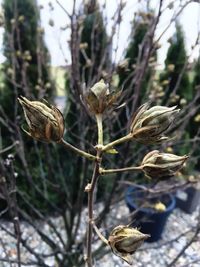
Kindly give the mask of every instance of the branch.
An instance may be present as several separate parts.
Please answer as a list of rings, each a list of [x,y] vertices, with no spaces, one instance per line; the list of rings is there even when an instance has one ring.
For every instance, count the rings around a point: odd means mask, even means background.
[[[57,0],[56,1],[57,3],[67,15],[70,19],[71,17],[71,16],[63,5]]]
[[[98,145],[103,145],[103,133],[102,118],[102,114],[96,114],[96,118],[98,130]]]
[[[137,166],[139,167],[128,167],[117,169],[108,169],[106,170],[102,168],[101,167],[100,172],[103,176],[103,174],[110,174],[123,172],[127,171],[131,171],[142,170],[142,166]]]
[[[125,136],[110,143],[106,145],[102,148],[102,151],[106,151],[112,148],[116,145],[118,145],[122,143],[126,142],[132,139],[132,134],[129,134]]]
[[[90,160],[95,160],[96,158],[95,156],[79,149],[75,147],[69,143],[67,142],[63,139],[60,139],[62,140],[57,143],[61,144],[68,149],[69,149],[75,152],[75,153],[80,155]]]
[[[101,158],[101,151],[98,150],[97,153],[97,159],[95,162],[92,178],[91,183],[86,186],[85,191],[88,192],[88,222],[87,241],[87,251],[86,260],[88,267],[93,267],[92,260],[92,235],[93,223],[92,225],[93,219],[93,214],[94,198],[94,194],[96,186],[100,172],[99,173]]]
[[[95,224],[96,223],[92,222],[93,227],[96,233],[101,240],[107,245],[108,245],[108,241],[101,233],[98,228]]]

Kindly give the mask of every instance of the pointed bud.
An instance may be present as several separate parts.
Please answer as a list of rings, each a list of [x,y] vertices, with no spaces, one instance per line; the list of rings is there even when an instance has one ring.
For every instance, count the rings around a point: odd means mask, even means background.
[[[115,254],[124,260],[131,265],[133,260],[131,255],[142,245],[143,241],[147,239],[149,235],[144,234],[139,231],[135,228],[133,228],[126,226],[121,225],[114,228],[111,233],[108,240],[110,246],[114,254]]]
[[[27,134],[40,141],[50,142],[53,141],[57,142],[61,140],[63,136],[64,130],[64,120],[61,112],[55,107],[50,105],[46,102],[45,103],[45,104],[39,101],[30,101],[26,98],[21,96],[18,100],[22,106],[27,124],[28,124],[29,132],[25,131]]]
[[[84,95],[84,99],[90,111],[94,114],[102,114],[103,112],[114,104],[121,93],[121,91],[119,92],[113,93],[115,92],[110,92],[107,83],[106,85],[103,79],[102,79],[91,88],[90,88],[89,92],[88,92]]]
[[[172,154],[165,153],[161,153],[157,150],[154,150],[146,155],[143,160],[141,165],[144,172],[146,176],[152,178],[157,179],[165,179],[175,175],[175,173],[179,171],[183,166],[188,157],[189,156],[179,156]]]
[[[130,130],[133,135],[133,138],[137,140],[139,142],[147,144],[156,143],[160,142],[167,139],[168,138],[161,135],[169,128],[173,121],[174,121],[175,117],[179,111],[175,106],[170,108],[161,106],[156,106],[149,109],[148,110],[149,105],[148,104],[144,104],[137,110],[132,120]]]

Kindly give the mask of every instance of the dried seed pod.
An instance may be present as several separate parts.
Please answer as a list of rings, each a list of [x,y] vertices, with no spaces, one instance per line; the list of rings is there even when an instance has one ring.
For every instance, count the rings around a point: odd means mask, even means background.
[[[64,121],[62,113],[55,107],[48,104],[47,102],[43,103],[39,101],[31,101],[26,98],[21,96],[18,100],[22,106],[27,124],[28,124],[29,132],[25,131],[28,135],[40,141],[50,142],[53,141],[58,142],[62,139],[64,131]]]
[[[142,245],[143,241],[147,239],[149,235],[144,234],[135,228],[132,228],[127,226],[119,225],[113,229],[108,239],[108,242],[114,254],[115,254],[124,260],[131,265],[133,260],[132,259],[132,254]]]
[[[102,79],[91,88],[89,90],[85,95],[84,93],[84,98],[85,102],[91,113],[96,114],[102,114],[105,110],[109,108],[116,102],[117,98],[121,95],[121,91],[119,92],[110,92],[107,83],[106,85],[103,79]]]
[[[133,136],[133,138],[139,142],[147,144],[156,143],[160,142],[167,139],[168,138],[162,135],[168,128],[169,128],[173,121],[174,121],[175,117],[179,111],[179,109],[176,109],[176,106],[172,107],[156,106],[149,109],[149,104],[144,104],[137,110],[132,120],[130,130]]]
[[[160,153],[157,149],[153,151],[148,153],[144,158],[141,165],[144,172],[147,177],[161,179],[166,179],[170,177],[175,175],[175,173],[179,171],[183,166],[188,157],[187,155],[183,156],[179,156],[172,154],[164,153]]]

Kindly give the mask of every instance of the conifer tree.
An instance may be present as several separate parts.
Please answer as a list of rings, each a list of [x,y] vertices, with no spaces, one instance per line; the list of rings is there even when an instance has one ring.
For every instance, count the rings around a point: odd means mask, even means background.
[[[0,93],[0,118],[1,116],[0,124],[3,143],[3,147],[7,147],[17,140],[20,141],[20,146],[16,148],[15,155],[19,159],[15,161],[15,168],[20,178],[18,185],[19,190],[25,194],[30,202],[34,204],[36,208],[42,208],[46,209],[50,199],[57,201],[56,196],[52,189],[46,181],[54,178],[53,171],[53,163],[49,149],[45,144],[39,144],[31,142],[29,137],[25,134],[22,135],[19,128],[23,121],[21,117],[22,109],[17,107],[19,106],[17,98],[21,95],[25,96],[32,100],[44,98],[52,102],[55,91],[55,87],[50,77],[49,66],[50,60],[47,49],[44,42],[44,31],[40,24],[40,16],[36,0],[3,0],[4,20],[4,27],[5,27],[3,44],[4,54],[6,60],[3,64],[4,77],[3,78],[3,87]],[[45,160],[50,162],[48,170],[43,170],[42,164]],[[23,207],[25,202],[20,200],[20,206]],[[37,186],[38,190],[33,187],[33,180]],[[38,196],[46,198],[38,201]],[[26,159],[31,164],[27,165]]]
[[[197,133],[199,128],[200,118],[200,107],[198,107],[194,115],[191,119],[189,127],[188,126],[190,133],[190,137],[193,138],[194,138]],[[200,87],[200,56],[195,63],[193,71],[194,71],[194,78],[192,83],[193,93],[193,100],[195,96],[195,94],[199,88],[197,87]],[[200,97],[198,97],[195,104],[199,106]]]
[[[125,88],[127,83],[128,85],[133,77],[131,77],[131,73],[132,73],[138,58],[139,50],[146,33],[148,29],[148,21],[146,17],[146,13],[142,12],[139,12],[137,16],[135,18],[132,24],[132,29],[133,29],[131,34],[130,41],[126,50],[124,59],[128,64],[124,66],[119,66],[119,84],[120,86],[125,82],[124,86]]]
[[[190,86],[189,76],[186,68],[187,60],[187,56],[183,31],[181,26],[178,22],[176,25],[176,31],[172,38],[169,40],[170,44],[165,62],[165,68],[164,72],[160,75],[160,79],[161,83],[164,87],[165,95],[163,102],[165,103],[168,99],[173,91],[175,89],[174,95],[171,101],[177,104],[181,102],[178,100],[184,99],[187,101],[191,100],[192,96],[191,85]]]
[[[54,86],[50,78],[49,69],[49,64],[50,60],[47,49],[44,43],[43,37],[44,31],[40,24],[40,20],[39,9],[38,11],[36,0],[4,0],[3,7],[5,20],[4,45],[4,56],[6,57],[6,61],[3,66],[5,74],[4,85],[5,85],[2,91],[0,99],[2,105],[7,114],[12,117],[9,106],[16,107],[16,97],[22,94],[28,97],[40,99],[44,97],[50,99],[54,94]]]
[[[144,55],[143,42],[145,42],[146,35],[154,18],[154,14],[152,10],[147,9],[146,11],[139,11],[136,15],[132,23],[132,31],[129,43],[125,52],[125,55],[121,65],[120,63],[118,67],[119,83],[119,87],[122,88],[126,96],[126,99],[130,99],[126,104],[126,108],[122,110],[119,116],[118,125],[119,129],[118,130],[126,128],[126,123],[124,118],[129,119],[131,113],[133,96],[135,92],[135,82],[133,82],[135,73],[134,72],[138,63],[138,58],[143,59]],[[141,104],[142,101],[145,101],[145,97],[147,94],[149,82],[153,72],[154,67],[150,66],[152,62],[149,62],[149,64],[146,68],[145,72],[139,91],[139,99],[137,105]],[[157,57],[155,51],[151,57],[151,61],[152,59],[155,63]]]
[[[194,90],[198,89],[197,86],[200,86],[200,56],[199,56],[196,62],[194,69],[194,78],[192,86],[194,89]]]
[[[193,117],[191,118],[189,126],[190,138],[195,138],[195,137],[198,133],[198,137],[199,135],[200,115],[200,108],[199,104],[200,102],[200,98],[199,96],[196,100],[196,103],[195,103],[198,107]],[[199,56],[194,67],[194,77],[192,85],[193,90],[194,90],[193,96],[194,98],[194,94],[198,91],[196,90],[200,90],[200,56]],[[197,144],[194,155],[196,156],[196,160],[194,163],[197,170],[200,163],[200,161],[199,157],[200,151],[199,144]]]
[[[180,106],[185,105],[192,100],[193,94],[188,72],[187,65],[187,54],[185,44],[184,33],[181,25],[177,21],[176,26],[176,30],[173,36],[169,40],[170,45],[168,49],[166,58],[165,63],[165,67],[164,71],[160,76],[160,82],[164,92],[165,92],[162,102],[163,105],[169,104],[172,105],[178,105]],[[182,137],[185,140],[184,145],[178,148],[181,153],[189,154],[190,150],[189,141],[191,133],[190,126],[188,125],[185,130]]]
[[[79,65],[80,63],[80,76],[82,81],[86,83],[86,85],[93,83],[102,77],[111,63],[111,57],[109,49],[107,42],[108,41],[108,37],[106,32],[106,28],[104,24],[103,16],[101,11],[97,0],[91,0],[85,3],[84,10],[84,18],[82,28],[80,44]],[[100,73],[100,68],[102,69]]]

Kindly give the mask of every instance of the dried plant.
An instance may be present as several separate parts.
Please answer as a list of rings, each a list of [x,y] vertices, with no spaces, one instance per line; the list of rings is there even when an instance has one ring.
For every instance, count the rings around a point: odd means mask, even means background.
[[[63,118],[61,114],[55,107],[44,104],[38,101],[31,101],[23,97],[18,99],[23,108],[25,116],[29,129],[29,135],[41,141],[56,142],[64,145],[67,149],[71,149],[78,154],[90,160],[94,161],[93,174],[90,182],[86,185],[85,190],[88,195],[88,223],[86,249],[86,253],[85,260],[88,267],[93,267],[92,248],[93,229],[105,243],[110,246],[114,253],[130,264],[132,264],[131,256],[148,236],[142,233],[138,230],[127,226],[118,226],[113,229],[108,240],[102,235],[95,224],[94,211],[94,199],[96,188],[101,175],[110,173],[130,171],[141,170],[147,177],[152,178],[156,177],[160,179],[165,179],[169,178],[182,168],[188,156],[177,156],[172,154],[160,153],[157,151],[152,151],[145,156],[140,166],[136,167],[125,167],[121,169],[104,169],[102,166],[102,160],[104,153],[111,149],[115,149],[115,146],[128,141],[138,140],[145,144],[151,143],[155,143],[163,141],[161,134],[165,132],[169,127],[178,111],[174,107],[170,108],[157,106],[147,109],[147,105],[141,106],[134,116],[133,122],[129,134],[107,144],[104,144],[103,131],[103,120],[105,112],[116,99],[115,95],[110,95],[108,85],[102,80],[93,86],[85,98],[86,105],[88,105],[90,111],[96,118],[98,133],[98,142],[95,147],[96,151],[96,155],[89,154],[81,149],[75,147],[67,142],[63,138]]]
[[[156,53],[160,46],[159,42],[167,30],[177,19],[182,12],[194,0],[179,1],[169,22],[158,37],[155,33],[164,13],[173,7],[167,1],[161,0],[157,3],[157,12],[146,10],[138,13],[139,20],[132,26],[134,39],[140,22],[144,27],[141,39],[136,44],[137,50],[133,58],[129,59],[129,50],[124,60],[118,63],[116,59],[118,52],[120,27],[126,13],[125,1],[120,1],[113,16],[111,32],[108,36],[105,26],[109,20],[104,12],[109,2],[96,6],[96,0],[83,1],[77,10],[77,0],[73,1],[71,13],[56,0],[65,13],[69,23],[65,30],[70,32],[69,48],[71,53],[71,65],[66,68],[68,79],[66,109],[62,116],[57,108],[43,101],[31,101],[26,98],[39,99],[45,96],[52,103],[52,99],[48,93],[53,87],[49,79],[43,79],[43,71],[48,71],[48,66],[43,66],[45,52],[42,47],[43,29],[39,26],[37,30],[37,47],[34,51],[37,55],[37,61],[34,58],[32,50],[22,49],[21,25],[29,25],[23,13],[18,18],[18,10],[14,8],[14,21],[10,20],[12,32],[4,31],[8,39],[5,47],[10,59],[11,67],[6,70],[5,78],[10,84],[8,92],[14,93],[14,100],[4,109],[0,108],[0,120],[4,142],[0,152],[0,197],[7,201],[7,206],[0,216],[9,210],[15,228],[13,232],[1,225],[2,231],[17,240],[18,257],[14,260],[8,255],[0,257],[0,262],[30,265],[49,267],[45,260],[52,256],[59,267],[68,266],[83,266],[85,255],[86,264],[90,266],[94,263],[93,259],[102,257],[110,247],[115,254],[131,262],[131,255],[143,240],[143,235],[124,223],[114,224],[107,241],[99,230],[102,225],[107,230],[106,217],[110,209],[119,199],[117,192],[122,196],[121,187],[125,184],[134,184],[149,193],[159,195],[168,191],[173,192],[179,188],[188,186],[193,181],[189,178],[181,184],[179,179],[171,185],[168,179],[183,166],[187,156],[176,156],[177,150],[180,155],[190,153],[191,163],[199,162],[198,145],[200,141],[198,125],[200,91],[198,75],[192,97],[186,104],[182,98],[180,102],[181,111],[174,106],[177,102],[177,93],[185,72],[189,66],[189,56],[185,57],[178,71],[177,79],[170,89],[168,102],[164,101],[165,89],[169,87],[169,80],[158,80]],[[24,237],[19,228],[19,216],[35,229],[35,234],[41,238],[41,243],[46,245],[50,252],[44,253],[34,248]],[[139,179],[135,171],[144,173],[147,177],[146,181],[156,183],[155,174],[161,182],[167,178],[167,183],[161,188],[151,188],[136,184]],[[89,199],[88,237],[79,236],[84,208],[86,192]],[[28,128],[22,127],[29,134],[27,138],[20,129],[21,111],[17,103],[18,96],[22,94],[21,103],[25,110]],[[96,200],[96,188],[103,193],[102,212],[94,216],[93,204]],[[93,228],[107,246],[107,250],[102,250],[102,246],[92,246]],[[57,227],[57,222],[55,216],[51,221],[42,208],[43,204],[56,216],[61,219],[64,231]],[[195,116],[195,133],[185,140],[185,132]],[[45,222],[52,233],[38,227],[36,217]],[[34,256],[25,262],[20,255],[20,248]],[[32,77],[26,69],[36,65],[37,75]],[[176,67],[170,60],[167,69],[172,75]],[[101,190],[101,182],[106,181],[110,186],[109,190]],[[139,104],[148,100],[157,107],[150,107],[149,102],[138,109]],[[157,203],[156,209],[161,211],[165,208],[161,203]],[[199,223],[197,223],[193,240],[198,235]],[[92,168],[91,160],[93,164],[93,177],[87,186]],[[26,188],[20,188],[21,179],[25,180]],[[178,138],[166,138],[173,131]],[[49,9],[53,12],[53,4],[49,3]],[[20,72],[21,81],[16,74],[16,70]],[[54,27],[54,22],[49,20],[50,27]],[[153,146],[153,151],[148,154],[147,150]],[[34,142],[30,141],[29,135],[35,138]],[[163,153],[156,150],[155,143]],[[109,174],[114,174],[111,179],[107,179]],[[85,29],[89,25],[89,36]],[[168,105],[172,107],[162,107],[156,105]],[[34,39],[27,36],[32,44]],[[28,82],[31,77],[33,86]],[[16,4],[18,0],[9,0]],[[15,182],[16,175],[21,176]],[[4,242],[3,234],[0,243]],[[127,105],[119,105],[125,101]],[[46,143],[37,142],[38,140],[45,141]],[[130,166],[133,162],[138,166]],[[145,1],[145,6],[148,5],[149,1]],[[78,155],[74,157],[71,151]],[[34,160],[29,160],[33,154]],[[116,106],[123,106],[120,110]],[[180,119],[175,119],[178,114]],[[198,39],[194,47],[198,45]],[[111,154],[117,154],[114,158]]]

